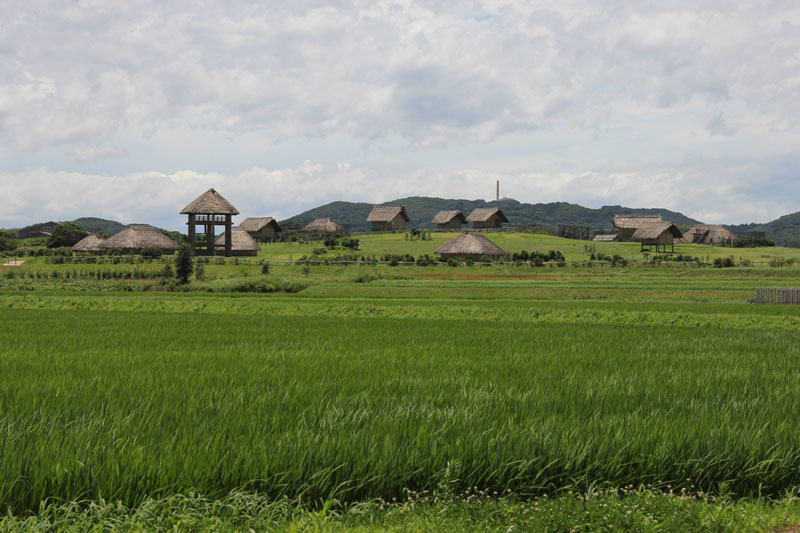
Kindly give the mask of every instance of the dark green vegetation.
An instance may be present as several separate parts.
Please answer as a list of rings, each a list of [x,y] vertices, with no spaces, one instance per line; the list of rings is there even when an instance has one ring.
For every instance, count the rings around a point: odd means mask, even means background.
[[[93,217],[83,217],[70,221],[89,232],[98,232],[109,235],[109,236],[114,235],[124,229],[126,226],[116,221]]]
[[[747,530],[800,523],[794,492],[800,487],[800,374],[800,310],[793,306],[750,305],[755,287],[796,285],[797,268],[593,267],[278,266],[206,263],[203,282],[192,279],[187,288],[238,292],[114,292],[126,284],[150,283],[154,280],[6,276],[6,272],[81,272],[86,269],[159,271],[162,263],[85,265],[58,264],[39,262],[0,271],[0,507],[14,516],[0,523],[0,530],[59,524],[81,529],[112,521],[120,528],[149,529],[148,523],[180,529],[206,529],[211,522],[232,530],[269,527],[293,529],[431,530],[586,529]],[[243,293],[260,286],[297,288],[274,294]],[[464,491],[474,487],[492,496],[465,500]]]
[[[57,225],[50,236],[47,241],[47,248],[53,248],[70,247],[72,246],[88,235],[88,232],[75,224],[67,222]]]
[[[548,226],[571,225],[590,226],[600,228],[612,228],[613,214],[660,214],[666,219],[682,224],[692,225],[700,222],[679,213],[663,209],[645,208],[641,209],[618,206],[604,206],[598,209],[587,208],[579,205],[562,202],[543,204],[528,204],[505,198],[495,201],[433,198],[429,197],[408,197],[385,202],[385,205],[405,205],[411,220],[407,227],[432,228],[431,220],[439,210],[460,210],[467,216],[474,208],[491,207],[500,207],[515,226],[525,225],[529,226],[542,225]],[[372,208],[372,204],[337,201],[304,212],[282,222],[282,224],[307,223],[318,217],[331,217],[340,224],[349,225],[351,231],[369,231],[369,225],[365,220]]]

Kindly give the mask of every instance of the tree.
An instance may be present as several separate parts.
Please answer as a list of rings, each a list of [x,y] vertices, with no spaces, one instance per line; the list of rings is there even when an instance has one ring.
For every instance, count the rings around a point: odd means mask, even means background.
[[[184,242],[180,247],[175,260],[175,275],[181,284],[186,284],[188,282],[193,270],[192,253],[192,249],[190,245]]]
[[[17,242],[15,234],[13,232],[5,230],[0,230],[0,251],[11,251],[17,249]]]
[[[88,232],[76,224],[70,222],[57,225],[47,241],[47,248],[71,247],[88,235]]]

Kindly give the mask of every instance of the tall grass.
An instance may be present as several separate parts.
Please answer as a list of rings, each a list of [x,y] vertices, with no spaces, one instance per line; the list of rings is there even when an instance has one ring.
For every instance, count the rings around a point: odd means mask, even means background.
[[[44,499],[109,499],[134,505],[146,499],[196,490],[217,498],[236,488],[313,501],[334,498],[345,501],[401,495],[404,488],[427,489],[446,481],[456,487],[478,486],[525,495],[565,488],[662,482],[715,490],[721,483],[739,495],[776,494],[800,484],[800,384],[798,330],[655,325],[530,322],[405,317],[286,316],[273,312],[238,316],[188,313],[69,311],[1,309],[0,318],[0,507],[35,511]]]

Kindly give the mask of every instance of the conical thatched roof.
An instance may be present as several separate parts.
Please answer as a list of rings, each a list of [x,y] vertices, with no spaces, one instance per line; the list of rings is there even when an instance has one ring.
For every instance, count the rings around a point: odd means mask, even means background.
[[[492,257],[498,257],[507,255],[505,251],[498,246],[479,232],[467,231],[446,243],[437,249],[434,253],[444,256],[481,256],[486,255]]]
[[[97,252],[101,250],[104,239],[96,233],[91,233],[75,244],[72,248],[72,252]]]
[[[466,219],[467,222],[488,222],[495,214],[503,222],[508,223],[509,221],[506,216],[502,213],[501,208],[475,208]]]
[[[211,188],[197,198],[182,210],[179,214],[200,214],[223,215],[238,215],[239,211],[216,191],[215,189]]]
[[[257,252],[261,249],[258,244],[250,235],[247,231],[239,227],[231,229],[232,252]],[[224,251],[225,243],[225,235],[224,233],[215,241],[216,249]]]
[[[132,225],[106,240],[101,244],[101,249],[115,249],[132,251],[139,250],[150,247],[158,248],[164,251],[174,251],[178,250],[179,246],[176,242],[153,226],[143,225]]]
[[[700,224],[693,227],[683,235],[682,243],[723,243],[739,239],[736,235],[722,225],[716,225]]]
[[[340,225],[336,223],[330,218],[316,218],[314,221],[303,227],[301,231],[306,232],[327,232],[332,233],[344,231],[344,228]]]

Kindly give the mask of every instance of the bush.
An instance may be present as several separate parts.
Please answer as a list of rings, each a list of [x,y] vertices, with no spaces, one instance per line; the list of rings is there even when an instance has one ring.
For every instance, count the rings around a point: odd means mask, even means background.
[[[725,258],[715,258],[712,264],[714,268],[724,268],[731,267],[735,266],[734,261],[732,257],[727,257]]]
[[[185,284],[189,282],[189,278],[192,274],[193,268],[192,256],[193,254],[191,246],[185,243],[180,246],[180,247],[175,259],[175,274],[178,280],[181,284]]]
[[[262,275],[268,275],[269,273],[269,262],[265,262],[262,266],[261,271]]]
[[[16,237],[12,232],[5,230],[0,230],[0,251],[12,251],[17,248],[18,244]]]
[[[141,250],[141,257],[145,259],[160,259],[163,254],[162,250],[156,247],[147,247]]]

